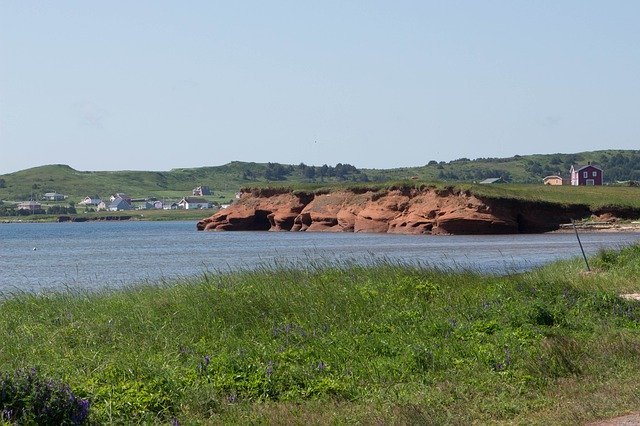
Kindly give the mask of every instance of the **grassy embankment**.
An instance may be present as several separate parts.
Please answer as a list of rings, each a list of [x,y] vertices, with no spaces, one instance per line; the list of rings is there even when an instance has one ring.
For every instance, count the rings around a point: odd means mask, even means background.
[[[320,193],[341,190],[346,190],[382,192],[396,188],[432,188],[442,190],[447,188],[466,191],[481,197],[496,199],[512,199],[568,205],[585,205],[595,210],[605,207],[624,207],[640,209],[640,187],[604,186],[547,186],[539,184],[501,184],[485,185],[469,183],[422,182],[420,181],[404,180],[379,183],[333,183],[329,185],[316,183],[300,183],[288,185],[275,185],[269,182],[253,186],[257,188],[277,188],[295,191]]]
[[[36,367],[41,375],[68,382],[76,395],[91,400],[90,418],[97,422],[141,421],[195,423],[272,423],[287,424],[370,423],[460,424],[487,423],[576,424],[640,408],[640,302],[623,300],[616,294],[640,291],[640,245],[617,252],[604,252],[591,261],[596,272],[585,273],[579,260],[558,263],[520,275],[500,277],[463,272],[427,270],[395,265],[361,267],[349,265],[270,269],[232,274],[211,274],[191,281],[152,286],[139,286],[115,292],[41,295],[14,294],[0,304],[0,364],[5,372]]]

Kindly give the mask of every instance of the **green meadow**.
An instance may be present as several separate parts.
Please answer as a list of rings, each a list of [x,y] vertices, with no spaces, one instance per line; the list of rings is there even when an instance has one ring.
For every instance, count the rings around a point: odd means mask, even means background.
[[[38,295],[17,293],[6,295],[0,305],[0,363],[5,383],[29,370],[40,378],[66,384],[76,397],[90,402],[88,423],[220,424],[579,424],[636,410],[640,405],[640,302],[623,299],[618,294],[640,291],[640,245],[601,253],[591,259],[592,272],[586,272],[581,259],[558,262],[526,273],[504,276],[423,268],[389,263],[359,266],[348,263],[266,266],[260,270],[229,273],[209,273],[196,279],[131,286],[123,290],[95,292],[72,291]],[[10,421],[27,422],[31,406],[43,396],[24,394],[0,407],[2,413],[21,402],[21,420],[13,410]]]

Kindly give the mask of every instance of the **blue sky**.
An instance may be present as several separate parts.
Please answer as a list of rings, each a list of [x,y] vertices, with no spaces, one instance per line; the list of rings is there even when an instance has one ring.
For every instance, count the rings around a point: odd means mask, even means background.
[[[315,165],[349,163],[358,167],[383,168],[424,165],[429,161],[607,149],[640,149],[640,2],[636,1],[363,1],[133,1],[0,1],[0,174],[45,164],[64,163],[80,170],[162,170],[223,164],[233,160]]]

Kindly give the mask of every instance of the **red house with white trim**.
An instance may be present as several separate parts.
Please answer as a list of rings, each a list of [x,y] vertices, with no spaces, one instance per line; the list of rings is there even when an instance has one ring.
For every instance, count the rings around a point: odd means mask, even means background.
[[[571,181],[571,185],[578,186],[585,186],[602,185],[603,183],[603,171],[600,167],[590,164],[584,166],[572,165],[570,171]]]

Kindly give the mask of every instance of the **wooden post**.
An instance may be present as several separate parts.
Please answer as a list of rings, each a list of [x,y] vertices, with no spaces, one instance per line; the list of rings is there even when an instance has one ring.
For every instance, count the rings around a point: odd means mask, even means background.
[[[586,265],[587,271],[591,272],[590,271],[590,269],[587,258],[580,240],[576,225],[575,226],[575,222],[572,218],[572,224],[578,241],[584,260]]]

